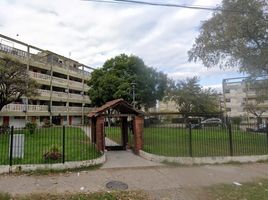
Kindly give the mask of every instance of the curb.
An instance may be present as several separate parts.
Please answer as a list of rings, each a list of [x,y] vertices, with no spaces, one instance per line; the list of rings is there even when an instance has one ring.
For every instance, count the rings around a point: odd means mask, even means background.
[[[248,156],[232,156],[234,157],[229,156],[225,156],[207,157],[169,157],[152,154],[148,153],[144,151],[140,150],[139,155],[145,159],[155,162],[161,163],[165,162],[176,163],[184,165],[191,165],[198,164],[196,165],[205,164],[221,164],[233,162],[245,163],[263,161],[268,160],[268,155]]]
[[[53,169],[57,170],[72,169],[86,167],[102,164],[106,161],[106,157],[104,153],[101,157],[94,159],[90,160],[78,161],[65,162],[64,164],[60,163],[52,164],[34,164],[16,165],[8,166],[10,165],[4,165],[0,166],[0,174],[14,172],[25,172],[37,170],[48,170]]]

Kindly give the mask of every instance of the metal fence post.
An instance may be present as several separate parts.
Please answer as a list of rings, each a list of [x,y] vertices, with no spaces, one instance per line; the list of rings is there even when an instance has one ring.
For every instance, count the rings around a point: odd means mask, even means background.
[[[230,156],[233,156],[233,143],[232,130],[231,123],[228,123],[228,127],[229,139],[229,144]]]
[[[10,155],[9,160],[9,165],[12,166],[12,161],[13,157],[12,159],[13,153],[13,142],[14,128],[15,127],[11,126],[10,141],[10,146],[9,153],[10,153],[9,157]]]
[[[268,122],[266,122],[266,135],[267,149],[267,154],[268,152]]]
[[[189,127],[189,151],[190,157],[193,157],[192,146],[192,130],[191,123],[190,121],[188,125]]]
[[[62,143],[62,149],[63,147],[62,152],[62,162],[64,165],[65,161],[65,124],[63,127]]]

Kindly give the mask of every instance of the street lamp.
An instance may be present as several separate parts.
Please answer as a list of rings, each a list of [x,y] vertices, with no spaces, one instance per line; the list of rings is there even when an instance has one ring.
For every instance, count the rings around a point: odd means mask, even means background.
[[[134,82],[131,83],[132,89],[132,99],[133,97],[132,102],[134,109],[135,107],[135,91],[136,83]]]

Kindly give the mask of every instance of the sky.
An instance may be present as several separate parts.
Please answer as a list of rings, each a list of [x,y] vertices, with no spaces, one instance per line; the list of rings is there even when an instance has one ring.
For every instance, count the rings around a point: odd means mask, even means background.
[[[209,11],[177,8],[158,7],[128,4],[111,4],[74,0],[0,0],[0,6],[1,10],[0,15],[0,33],[40,48],[49,50],[67,57],[69,57],[93,68],[100,68],[106,60],[122,53],[131,54],[138,56],[144,60],[145,64],[167,74],[171,78],[175,80],[181,80],[189,77],[198,76],[202,85],[206,88],[211,87],[221,92],[221,87],[222,79],[241,76],[234,67],[233,69],[222,70],[216,67],[209,69],[203,66],[201,62],[197,63],[189,63],[187,52],[190,49],[199,33],[199,28],[204,20],[209,19],[213,13]],[[215,6],[220,4],[221,0],[148,0],[146,1],[173,3],[191,5]]]

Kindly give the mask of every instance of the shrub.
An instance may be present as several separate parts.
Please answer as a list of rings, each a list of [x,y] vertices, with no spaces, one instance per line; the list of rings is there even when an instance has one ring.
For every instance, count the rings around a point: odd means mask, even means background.
[[[232,117],[231,122],[235,125],[240,125],[242,121],[242,117],[236,116],[238,117]]]
[[[62,153],[60,152],[60,148],[58,146],[54,145],[52,145],[50,149],[43,155],[44,159],[48,161],[49,160],[54,160],[54,161],[58,160],[62,158]]]
[[[28,122],[27,124],[26,122],[25,128],[29,130],[28,131],[31,133],[29,134],[34,134],[35,131],[37,127],[37,124],[33,122]]]

